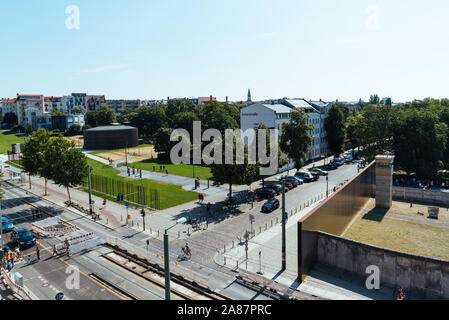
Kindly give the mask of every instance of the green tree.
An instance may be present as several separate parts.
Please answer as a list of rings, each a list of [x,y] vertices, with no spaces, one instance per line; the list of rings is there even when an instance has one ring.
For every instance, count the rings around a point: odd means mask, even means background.
[[[329,110],[325,117],[324,122],[324,128],[326,132],[326,138],[328,142],[328,146],[330,153],[336,157],[340,155],[344,151],[345,133],[345,126],[344,115],[342,109],[343,104],[339,103],[335,103]]]
[[[85,115],[85,124],[93,128],[98,126],[97,123],[97,112],[95,111],[89,110]]]
[[[105,105],[102,105],[96,112],[96,118],[97,126],[106,126],[116,122],[116,117],[114,112],[113,109],[112,109]]]
[[[216,182],[229,185],[229,199],[231,203],[233,202],[232,195],[232,188],[233,184],[237,184],[242,185],[242,184],[249,185],[254,181],[258,179],[259,175],[259,164],[248,164],[248,149],[245,145],[244,152],[244,159],[243,164],[237,164],[235,157],[236,151],[236,137],[233,140],[233,153],[234,155],[233,164],[225,164],[225,147],[223,147],[222,154],[222,164],[215,164],[215,163],[211,165],[211,171],[213,175]]]
[[[44,129],[39,129],[38,131],[34,132],[32,138],[27,139],[22,148],[22,165],[24,169],[29,175],[29,187],[31,190],[31,176],[42,175],[42,170],[44,166],[45,162],[44,163],[43,155],[48,147],[49,143],[50,136],[48,131]],[[45,188],[45,194],[47,194],[47,188]]]
[[[282,132],[280,142],[280,148],[288,157],[294,161],[295,167],[299,170],[304,164],[309,147],[312,142],[312,138],[308,132],[315,129],[313,124],[307,124],[309,116],[305,114],[304,109],[293,108],[291,113],[290,122],[288,123],[284,123],[282,127]]]
[[[49,114],[56,116],[61,116],[65,114],[61,111],[56,109],[55,109]]]
[[[7,124],[9,128],[11,128],[16,125],[18,124],[18,119],[16,114],[11,112],[8,112],[7,114],[6,112],[3,118],[3,123]]]
[[[396,158],[395,161],[396,165],[409,173],[416,172],[419,177],[430,178],[435,178],[438,170],[442,169],[443,165],[443,154],[446,149],[448,138],[448,126],[444,123],[440,123],[437,115],[426,110],[421,110],[413,109],[404,111],[399,119],[395,124],[393,131],[393,145]]]
[[[220,103],[216,101],[212,101],[203,106],[201,110],[200,117],[202,124],[202,130],[212,129],[216,129],[220,131],[223,137],[226,129],[235,129],[239,128],[239,111],[234,105],[230,105],[225,103]]]
[[[172,148],[178,142],[174,142],[170,141],[170,137],[173,130],[172,128],[160,128],[155,135],[155,144],[154,148],[157,153],[158,153],[158,157],[160,157],[164,159],[168,159],[170,155],[170,152]]]
[[[64,134],[64,136],[69,137],[80,135],[84,134],[83,133],[83,131],[81,125],[77,124],[74,124],[68,128]]]
[[[376,94],[372,95],[371,95],[369,100],[369,104],[379,104],[380,100],[379,96]]]
[[[77,106],[73,108],[72,109],[71,113],[75,115],[85,115],[86,113],[86,111],[83,106]]]
[[[52,139],[48,149],[46,151],[45,159],[53,159],[52,164],[48,169],[52,169],[51,177],[56,184],[66,187],[69,199],[71,203],[70,187],[74,187],[83,183],[83,182],[87,176],[87,160],[84,154],[78,149],[76,147],[75,143],[66,140],[61,136]]]

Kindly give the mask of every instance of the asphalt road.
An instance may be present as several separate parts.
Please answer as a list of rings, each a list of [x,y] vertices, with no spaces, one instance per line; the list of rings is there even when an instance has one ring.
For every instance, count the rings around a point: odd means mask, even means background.
[[[164,299],[164,293],[161,288],[150,284],[146,281],[134,276],[130,276],[129,272],[113,265],[100,256],[111,251],[101,245],[91,248],[86,251],[68,257],[63,254],[57,257],[53,257],[51,247],[56,243],[60,243],[61,239],[51,238],[38,238],[38,243],[41,253],[41,260],[36,262],[35,247],[24,250],[24,258],[31,254],[33,263],[28,265],[26,259],[15,266],[13,271],[23,274],[25,287],[40,299],[47,300],[53,300],[58,292],[64,292],[65,299],[82,300],[110,300],[121,299],[120,295],[110,290],[90,277],[91,274],[97,275],[138,299],[155,300]],[[32,217],[30,211],[30,205],[23,203],[23,199],[36,206],[54,211],[55,215],[76,226],[86,233],[91,232],[105,241],[117,241],[124,246],[143,252],[153,261],[163,264],[162,260],[158,261],[157,254],[163,252],[162,241],[147,236],[146,234],[126,227],[122,227],[114,230],[94,222],[88,217],[82,216],[57,206],[46,200],[27,194],[26,190],[17,188],[5,183],[4,188],[5,193],[2,214],[12,220],[17,228],[25,228],[31,230]],[[235,283],[235,275],[227,270],[219,271],[214,263],[201,260],[196,262],[193,258],[189,263],[178,267],[173,264],[178,255],[179,247],[171,244],[170,249],[171,253],[172,271],[183,272],[193,278],[198,271],[198,277],[210,279],[209,285],[234,299],[246,300],[257,299],[269,299],[262,294]],[[80,289],[68,289],[66,283],[69,266],[76,266],[80,272]],[[7,242],[8,234],[3,238]],[[194,266],[195,270],[190,270],[190,266]],[[151,241],[147,247],[147,240]]]

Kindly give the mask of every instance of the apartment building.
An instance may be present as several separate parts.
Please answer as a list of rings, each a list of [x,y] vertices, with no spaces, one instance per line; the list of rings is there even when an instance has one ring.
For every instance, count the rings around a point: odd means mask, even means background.
[[[328,153],[328,146],[324,126],[324,119],[325,115],[332,104],[324,101],[308,101],[304,99],[272,99],[269,104],[264,104],[256,103],[241,109],[241,129],[244,131],[251,128],[256,128],[260,122],[270,129],[278,129],[281,135],[282,124],[290,121],[290,115],[293,108],[299,108],[303,109],[309,118],[306,123],[314,125],[314,129],[309,131],[309,134],[312,138],[312,143],[307,154],[307,160],[317,159]]]
[[[64,113],[68,112],[67,111],[67,109],[65,106],[63,102],[63,98],[61,97],[44,97],[44,112],[48,113],[52,113],[54,111],[60,111]]]
[[[16,112],[18,119],[18,123],[23,125],[27,123],[26,120],[26,110],[33,108],[31,112],[40,113],[44,113],[44,95],[33,95],[17,94],[16,103]]]
[[[94,111],[96,110],[101,106],[106,104],[106,100],[104,95],[88,95],[87,98],[87,110],[90,111]]]
[[[12,113],[17,114],[16,101],[16,99],[2,99],[0,102],[0,107],[2,115],[4,115],[7,113]]]
[[[72,93],[71,95],[63,97],[63,103],[65,110],[64,114],[65,113],[72,113],[72,109],[75,107],[82,107],[86,112],[88,109],[87,98],[87,94],[85,93]]]
[[[107,104],[109,108],[113,109],[116,114],[117,115],[121,114],[125,109],[130,109],[134,110],[139,108],[145,105],[145,103],[138,99],[136,100],[106,100],[106,104]]]

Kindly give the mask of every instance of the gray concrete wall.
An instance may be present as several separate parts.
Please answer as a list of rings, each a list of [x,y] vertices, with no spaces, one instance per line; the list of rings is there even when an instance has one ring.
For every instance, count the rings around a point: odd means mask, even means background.
[[[404,253],[373,246],[342,238],[321,232],[317,232],[317,262],[326,265],[355,274],[366,279],[369,275],[365,273],[367,267],[371,265],[379,266],[380,272],[380,285],[388,287],[403,287],[406,293],[410,296],[418,296],[430,299],[449,299],[449,261],[428,258]]]
[[[419,202],[428,204],[432,205],[436,205],[445,207],[449,205],[449,192],[445,192],[430,190],[424,190],[416,188],[406,188],[394,186],[393,189],[393,200],[400,201],[404,201],[409,202],[411,199],[414,202]]]

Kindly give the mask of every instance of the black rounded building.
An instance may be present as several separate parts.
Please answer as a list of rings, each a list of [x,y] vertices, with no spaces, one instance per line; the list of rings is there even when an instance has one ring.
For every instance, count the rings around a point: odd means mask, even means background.
[[[130,126],[121,125],[117,124],[118,125],[103,126],[97,127],[90,129],[84,131],[84,149],[89,150],[103,150],[118,149],[128,147],[134,147],[138,146],[138,129]]]

